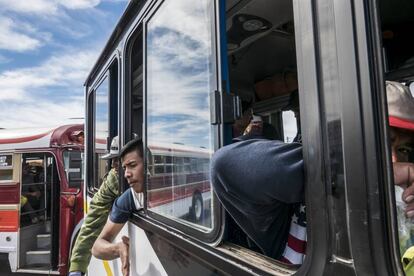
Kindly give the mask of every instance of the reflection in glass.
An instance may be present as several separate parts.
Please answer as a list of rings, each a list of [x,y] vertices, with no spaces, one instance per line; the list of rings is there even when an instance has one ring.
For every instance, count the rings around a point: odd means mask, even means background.
[[[109,82],[107,76],[96,90],[95,95],[95,160],[95,168],[97,168],[97,177],[95,177],[95,187],[99,188],[100,182],[101,184],[106,171],[106,164],[108,163],[100,159],[100,156],[105,152],[108,147],[107,143],[107,139],[109,136]]]
[[[209,95],[214,89],[214,61],[212,51],[212,32],[213,2],[205,0],[196,1],[182,0],[167,0],[156,14],[149,22],[147,26],[147,133],[148,147],[152,154],[149,167],[148,192],[148,204],[149,210],[175,219],[177,218],[209,228],[212,228],[211,211],[211,191],[209,177],[209,161],[213,151],[210,118]]]
[[[297,124],[296,119],[294,112],[289,110],[290,111],[283,111],[282,114],[283,125],[284,137],[284,142],[288,143],[293,142],[294,139],[298,132]]]

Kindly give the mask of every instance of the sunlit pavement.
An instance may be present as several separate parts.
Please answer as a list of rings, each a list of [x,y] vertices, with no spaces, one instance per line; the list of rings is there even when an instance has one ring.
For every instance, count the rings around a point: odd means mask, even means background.
[[[9,266],[8,259],[8,255],[6,254],[0,254],[0,276],[33,276],[33,274],[21,273],[11,273]]]

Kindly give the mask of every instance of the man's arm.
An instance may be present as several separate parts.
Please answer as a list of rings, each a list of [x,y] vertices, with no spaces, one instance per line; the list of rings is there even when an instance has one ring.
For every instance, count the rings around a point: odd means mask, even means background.
[[[106,260],[112,260],[120,257],[122,265],[122,269],[123,275],[129,275],[129,238],[125,236],[122,237],[122,241],[117,243],[112,243],[113,239],[118,235],[125,223],[114,223],[108,220],[105,225],[100,235],[99,235],[92,248],[92,253],[96,258]]]
[[[105,260],[112,260],[116,258],[120,257],[120,253],[125,246],[124,242],[112,243],[113,240],[121,230],[124,224],[114,223],[108,220],[105,225],[102,231],[95,242],[92,248],[92,254],[97,258]]]
[[[108,219],[101,233],[98,237],[92,249],[92,253],[96,258],[110,260],[120,257],[121,258],[123,275],[129,275],[129,241],[128,237],[122,237],[122,241],[114,244],[112,244],[113,239],[116,237],[123,227],[131,214],[133,201],[131,190],[128,189],[117,199],[115,201]]]
[[[114,201],[118,195],[118,181],[116,172],[112,169],[105,178],[97,193],[94,195],[90,204],[89,210],[79,234],[75,242],[70,259],[70,265],[69,272],[80,271],[85,274],[91,257],[91,249],[95,241],[106,223],[109,212]]]

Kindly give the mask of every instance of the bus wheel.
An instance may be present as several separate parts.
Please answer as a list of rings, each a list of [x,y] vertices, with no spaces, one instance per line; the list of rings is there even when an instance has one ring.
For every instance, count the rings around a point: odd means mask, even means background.
[[[192,202],[192,206],[194,222],[198,223],[202,221],[203,217],[203,200],[201,194],[197,192],[193,196]]]

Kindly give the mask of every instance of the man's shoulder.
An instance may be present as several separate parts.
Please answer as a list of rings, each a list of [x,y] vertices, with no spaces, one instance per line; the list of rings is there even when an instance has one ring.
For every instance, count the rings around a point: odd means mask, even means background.
[[[120,207],[125,210],[128,210],[132,208],[133,204],[133,197],[131,192],[131,188],[129,188],[123,192],[117,199],[116,202],[118,207]]]
[[[114,182],[118,182],[118,174],[115,169],[111,169],[107,174],[106,176],[105,176],[108,181]]]
[[[134,209],[133,197],[130,188],[129,188],[116,199],[111,212],[110,216],[110,220],[115,223],[125,223],[128,219],[130,215],[134,210],[135,208]]]

